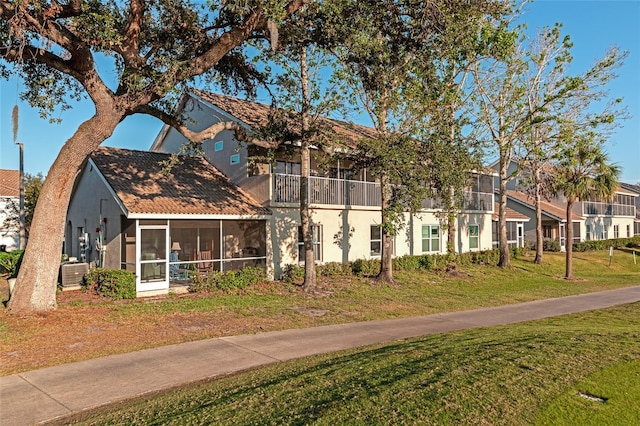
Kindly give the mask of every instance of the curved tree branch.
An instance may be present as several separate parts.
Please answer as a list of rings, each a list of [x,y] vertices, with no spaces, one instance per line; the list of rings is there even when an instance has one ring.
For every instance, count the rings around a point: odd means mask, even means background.
[[[279,142],[272,142],[253,137],[247,129],[239,123],[234,121],[228,121],[218,122],[199,132],[195,132],[188,128],[182,121],[163,111],[148,105],[136,109],[135,113],[142,113],[156,117],[168,125],[174,128],[190,141],[196,143],[201,143],[207,140],[215,138],[219,134],[224,131],[232,131],[237,141],[250,143],[268,149],[274,149],[278,147]]]

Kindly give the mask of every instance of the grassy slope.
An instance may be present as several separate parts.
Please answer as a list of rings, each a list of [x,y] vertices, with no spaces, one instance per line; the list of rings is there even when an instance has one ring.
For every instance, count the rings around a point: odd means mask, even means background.
[[[559,278],[563,275],[564,259],[562,254],[546,254],[544,265],[533,265],[531,257],[515,260],[509,269],[475,265],[461,268],[461,276],[453,277],[433,272],[396,272],[397,286],[382,285],[367,279],[353,277],[321,278],[321,294],[309,297],[297,287],[273,283],[237,291],[150,300],[90,303],[70,292],[57,311],[20,317],[4,312],[0,313],[0,375],[163,345],[206,338],[281,329],[418,315],[477,308],[595,291],[640,284],[640,265],[634,265],[631,253],[616,250],[610,267],[608,251],[576,253],[574,264],[575,274],[581,280],[569,282]]]
[[[290,362],[187,388],[98,415],[85,421],[92,424],[319,424],[438,424],[583,424],[587,419],[593,424],[635,425],[640,422],[640,396],[638,386],[640,365],[640,303],[625,306],[520,324],[444,334]],[[609,398],[605,404],[586,401],[575,394],[577,390]]]

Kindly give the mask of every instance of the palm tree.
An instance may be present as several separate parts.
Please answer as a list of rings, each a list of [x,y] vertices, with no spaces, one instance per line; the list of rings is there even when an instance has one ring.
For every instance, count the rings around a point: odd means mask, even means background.
[[[578,201],[590,199],[611,200],[618,185],[618,180],[621,171],[619,166],[611,163],[607,155],[602,149],[602,143],[595,140],[593,135],[579,135],[577,139],[567,145],[558,155],[558,191],[565,196],[567,205],[566,214],[567,227],[566,235],[567,239],[566,250],[566,268],[565,279],[572,279],[573,228],[571,218],[573,204]]]

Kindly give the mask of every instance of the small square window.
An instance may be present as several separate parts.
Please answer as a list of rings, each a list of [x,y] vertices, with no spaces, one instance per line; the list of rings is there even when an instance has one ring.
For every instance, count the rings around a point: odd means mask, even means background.
[[[240,163],[240,154],[235,154],[230,157],[230,163],[231,165],[235,165]]]
[[[217,152],[218,151],[222,151],[223,149],[224,142],[222,141],[216,141],[214,146],[214,150]]]

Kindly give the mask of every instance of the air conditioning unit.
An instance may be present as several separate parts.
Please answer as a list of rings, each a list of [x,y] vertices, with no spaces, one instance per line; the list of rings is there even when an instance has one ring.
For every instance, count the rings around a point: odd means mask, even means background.
[[[66,263],[61,266],[61,283],[63,288],[80,287],[84,276],[89,270],[89,263]]]

